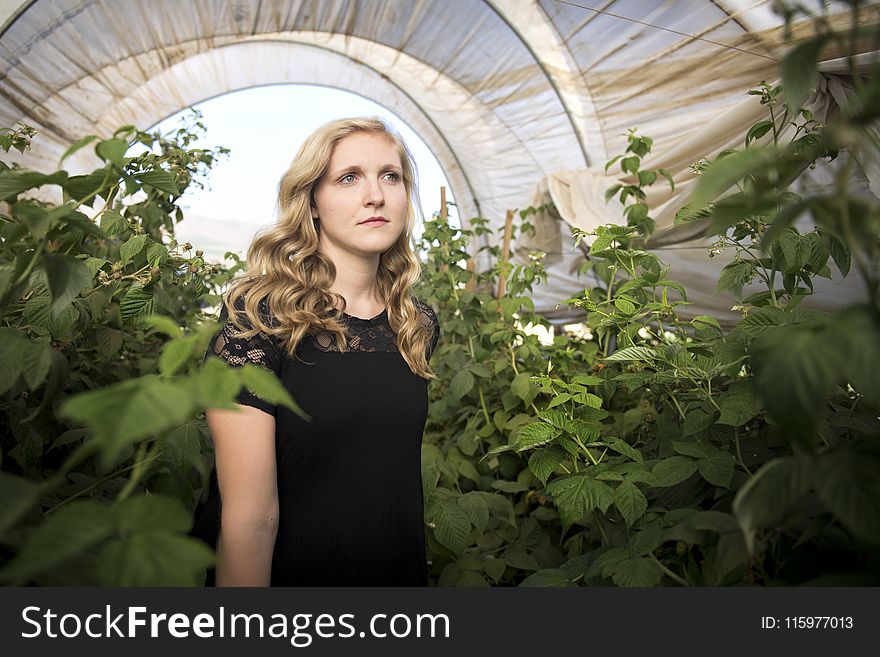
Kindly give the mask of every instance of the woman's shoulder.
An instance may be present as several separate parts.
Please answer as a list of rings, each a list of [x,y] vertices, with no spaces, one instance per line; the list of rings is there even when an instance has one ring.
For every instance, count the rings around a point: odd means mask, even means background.
[[[434,326],[438,326],[439,322],[437,318],[436,313],[431,306],[417,297],[413,296],[412,299],[415,306],[420,312],[426,325]]]

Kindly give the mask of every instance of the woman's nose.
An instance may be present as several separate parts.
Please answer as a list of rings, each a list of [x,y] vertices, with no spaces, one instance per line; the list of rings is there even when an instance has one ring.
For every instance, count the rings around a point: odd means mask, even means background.
[[[378,181],[368,181],[366,185],[365,198],[365,204],[378,205],[382,205],[384,202],[384,194],[381,185]]]

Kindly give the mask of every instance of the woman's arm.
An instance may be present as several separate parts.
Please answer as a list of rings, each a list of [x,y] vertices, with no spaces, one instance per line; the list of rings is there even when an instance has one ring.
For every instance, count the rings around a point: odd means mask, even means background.
[[[275,449],[275,417],[251,406],[239,405],[239,411],[215,408],[207,409],[206,416],[215,446],[216,469],[221,500],[221,519],[217,553],[216,586],[269,586],[272,560],[279,519]]]

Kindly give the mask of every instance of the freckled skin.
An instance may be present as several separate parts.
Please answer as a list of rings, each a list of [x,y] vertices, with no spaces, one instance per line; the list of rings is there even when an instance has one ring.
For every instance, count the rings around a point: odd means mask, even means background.
[[[316,212],[320,221],[321,250],[331,255],[349,254],[359,258],[376,258],[394,244],[406,227],[407,193],[401,175],[401,163],[393,142],[383,135],[361,132],[348,135],[337,144],[325,173],[315,186]],[[372,216],[384,216],[390,223],[375,226],[358,224]]]

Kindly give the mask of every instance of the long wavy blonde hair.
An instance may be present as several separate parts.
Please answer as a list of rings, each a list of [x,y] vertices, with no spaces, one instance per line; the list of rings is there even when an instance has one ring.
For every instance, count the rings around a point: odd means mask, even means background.
[[[378,290],[386,305],[389,324],[396,336],[397,347],[413,373],[425,379],[436,378],[429,368],[426,356],[431,334],[423,314],[415,305],[410,292],[420,276],[421,267],[413,246],[413,232],[419,207],[415,162],[408,148],[396,131],[378,117],[334,120],[318,128],[305,141],[279,184],[279,218],[277,224],[255,236],[248,251],[248,266],[243,276],[235,280],[224,301],[230,320],[247,338],[260,331],[281,338],[289,355],[295,358],[298,345],[307,334],[322,332],[335,334],[337,349],[347,350],[348,334],[340,318],[346,302],[342,296],[329,290],[337,274],[333,262],[319,251],[319,228],[312,216],[314,186],[326,171],[336,145],[347,136],[357,132],[382,134],[393,142],[399,155],[407,198],[406,227],[397,241],[380,256],[377,274]],[[264,301],[268,303],[268,316],[259,310]],[[240,315],[236,308],[242,309],[246,322]]]

